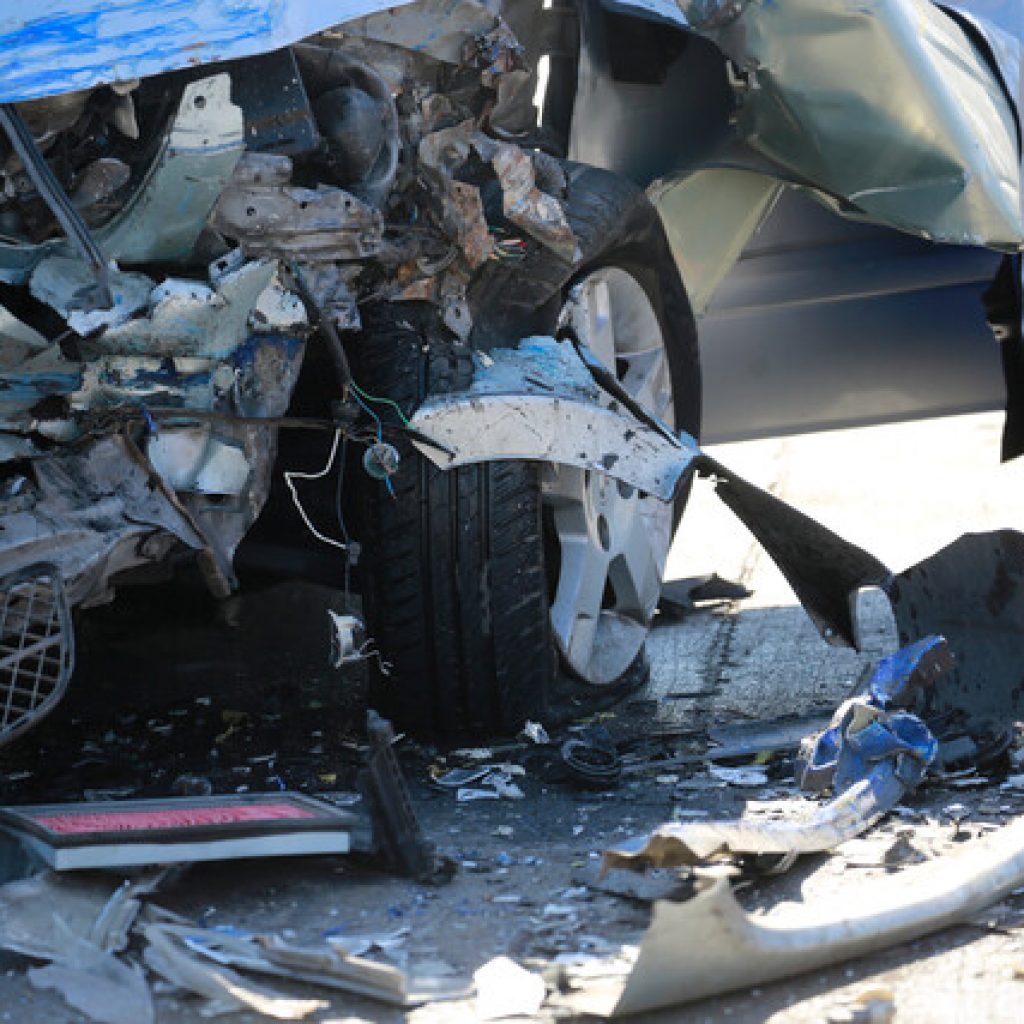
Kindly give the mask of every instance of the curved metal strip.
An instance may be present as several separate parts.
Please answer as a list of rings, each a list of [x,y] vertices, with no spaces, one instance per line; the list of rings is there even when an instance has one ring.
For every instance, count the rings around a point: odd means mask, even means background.
[[[410,422],[413,428],[451,450],[451,456],[417,441],[421,453],[444,469],[490,461],[520,460],[556,463],[601,472],[669,503],[674,498],[681,480],[688,475],[699,449],[674,442],[628,415],[585,398],[531,394],[508,395],[473,392],[431,399],[420,407]]]

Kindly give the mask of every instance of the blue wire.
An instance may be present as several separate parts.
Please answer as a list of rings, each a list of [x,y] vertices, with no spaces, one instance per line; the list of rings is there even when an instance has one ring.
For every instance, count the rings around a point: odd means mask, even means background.
[[[382,423],[378,415],[361,399],[357,389],[353,388],[351,392],[356,399],[357,403],[373,418],[377,425],[377,437],[379,443],[383,443],[383,434]],[[397,498],[390,478],[385,478],[384,482],[387,489],[392,498]]]
[[[383,442],[382,422],[377,414],[361,399],[357,390],[352,388],[352,393],[363,410],[369,414],[377,424],[377,434],[378,442]]]

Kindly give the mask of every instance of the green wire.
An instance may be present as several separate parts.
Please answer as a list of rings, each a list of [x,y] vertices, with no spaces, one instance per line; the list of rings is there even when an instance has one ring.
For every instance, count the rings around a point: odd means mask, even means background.
[[[352,381],[350,385],[357,394],[367,401],[392,407],[405,427],[410,427],[410,422],[396,402],[390,399],[374,396],[365,391]]]

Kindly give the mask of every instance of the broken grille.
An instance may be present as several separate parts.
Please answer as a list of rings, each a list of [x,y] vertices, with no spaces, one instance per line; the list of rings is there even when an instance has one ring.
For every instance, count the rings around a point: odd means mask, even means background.
[[[0,745],[8,743],[51,711],[65,693],[74,663],[73,632],[70,612],[59,570],[49,565],[36,565],[9,576],[0,583]]]

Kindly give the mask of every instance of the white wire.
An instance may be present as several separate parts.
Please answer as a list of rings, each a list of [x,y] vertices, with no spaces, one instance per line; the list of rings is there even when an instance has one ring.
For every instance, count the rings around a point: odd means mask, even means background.
[[[301,503],[294,483],[296,479],[309,481],[322,479],[330,473],[335,461],[341,436],[341,429],[335,431],[331,449],[327,463],[320,471],[309,473],[298,471],[283,471],[283,478],[289,490],[295,508],[304,523],[314,538],[330,546],[343,550],[347,550],[347,545],[343,542],[320,533],[311,522]]]

